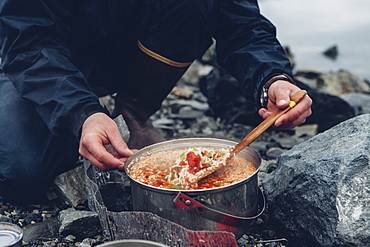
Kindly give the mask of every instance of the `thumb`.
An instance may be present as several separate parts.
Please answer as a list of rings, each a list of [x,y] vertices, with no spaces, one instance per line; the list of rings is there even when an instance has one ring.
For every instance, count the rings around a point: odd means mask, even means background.
[[[283,109],[281,108],[286,108],[289,104],[289,100],[283,99],[278,99],[276,103],[277,107]]]
[[[129,148],[126,143],[122,138],[118,129],[116,127],[115,129],[111,131],[112,132],[108,134],[109,141],[112,146],[117,153],[123,156],[131,156],[133,153],[133,151],[129,149]]]
[[[290,95],[291,91],[289,90],[284,90],[280,91],[274,91],[276,96],[276,106],[281,109],[284,108],[285,108],[289,105],[290,99]]]

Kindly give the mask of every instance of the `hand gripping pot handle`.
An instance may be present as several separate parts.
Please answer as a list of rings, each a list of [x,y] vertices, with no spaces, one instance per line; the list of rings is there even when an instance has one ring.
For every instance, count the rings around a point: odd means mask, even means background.
[[[255,216],[245,217],[237,216],[225,213],[218,210],[213,209],[207,206],[192,198],[181,192],[180,191],[174,199],[174,203],[183,208],[196,211],[198,213],[204,218],[220,223],[227,225],[234,226],[241,226],[250,221],[254,220],[262,214],[265,208],[265,199],[262,191],[258,188],[259,193],[258,196],[259,197],[258,202],[258,211]]]

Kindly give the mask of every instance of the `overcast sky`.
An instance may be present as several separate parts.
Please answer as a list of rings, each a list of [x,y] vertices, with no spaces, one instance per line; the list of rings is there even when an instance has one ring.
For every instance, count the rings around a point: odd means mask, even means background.
[[[297,60],[297,66],[302,68],[310,67],[315,68],[315,67],[334,72],[341,68],[349,70],[363,78],[370,79],[370,1],[366,0],[259,0],[261,11],[264,15],[274,23],[278,31],[278,37],[282,44],[290,46]],[[337,60],[333,61],[323,57],[321,53],[332,45],[337,45],[339,50],[339,56]]]

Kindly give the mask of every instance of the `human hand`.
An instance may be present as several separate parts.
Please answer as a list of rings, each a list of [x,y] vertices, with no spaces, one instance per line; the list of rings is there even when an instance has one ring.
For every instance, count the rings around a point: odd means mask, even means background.
[[[298,87],[286,81],[280,80],[273,83],[270,87],[268,91],[268,99],[267,108],[261,108],[258,113],[261,117],[265,119],[278,109],[282,109],[286,108],[289,104],[290,98],[293,94],[300,90]],[[312,112],[311,108],[312,100],[307,94],[298,104],[282,116],[275,121],[274,127],[281,129],[290,129],[295,127],[305,122],[306,118],[310,116]]]
[[[79,153],[102,171],[106,171],[116,169],[124,169],[124,164],[127,158],[133,154],[132,150],[129,149],[127,145],[123,140],[116,124],[110,117],[103,113],[95,113],[86,119],[82,127],[82,131],[80,140]],[[116,152],[109,152],[107,148],[110,144]]]

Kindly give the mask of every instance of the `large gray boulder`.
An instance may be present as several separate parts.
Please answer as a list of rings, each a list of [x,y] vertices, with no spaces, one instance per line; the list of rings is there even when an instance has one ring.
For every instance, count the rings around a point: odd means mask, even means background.
[[[293,246],[370,246],[370,117],[369,113],[348,120],[296,146],[280,156],[276,170],[266,176],[262,183],[265,192],[267,203],[267,211],[285,235]]]

